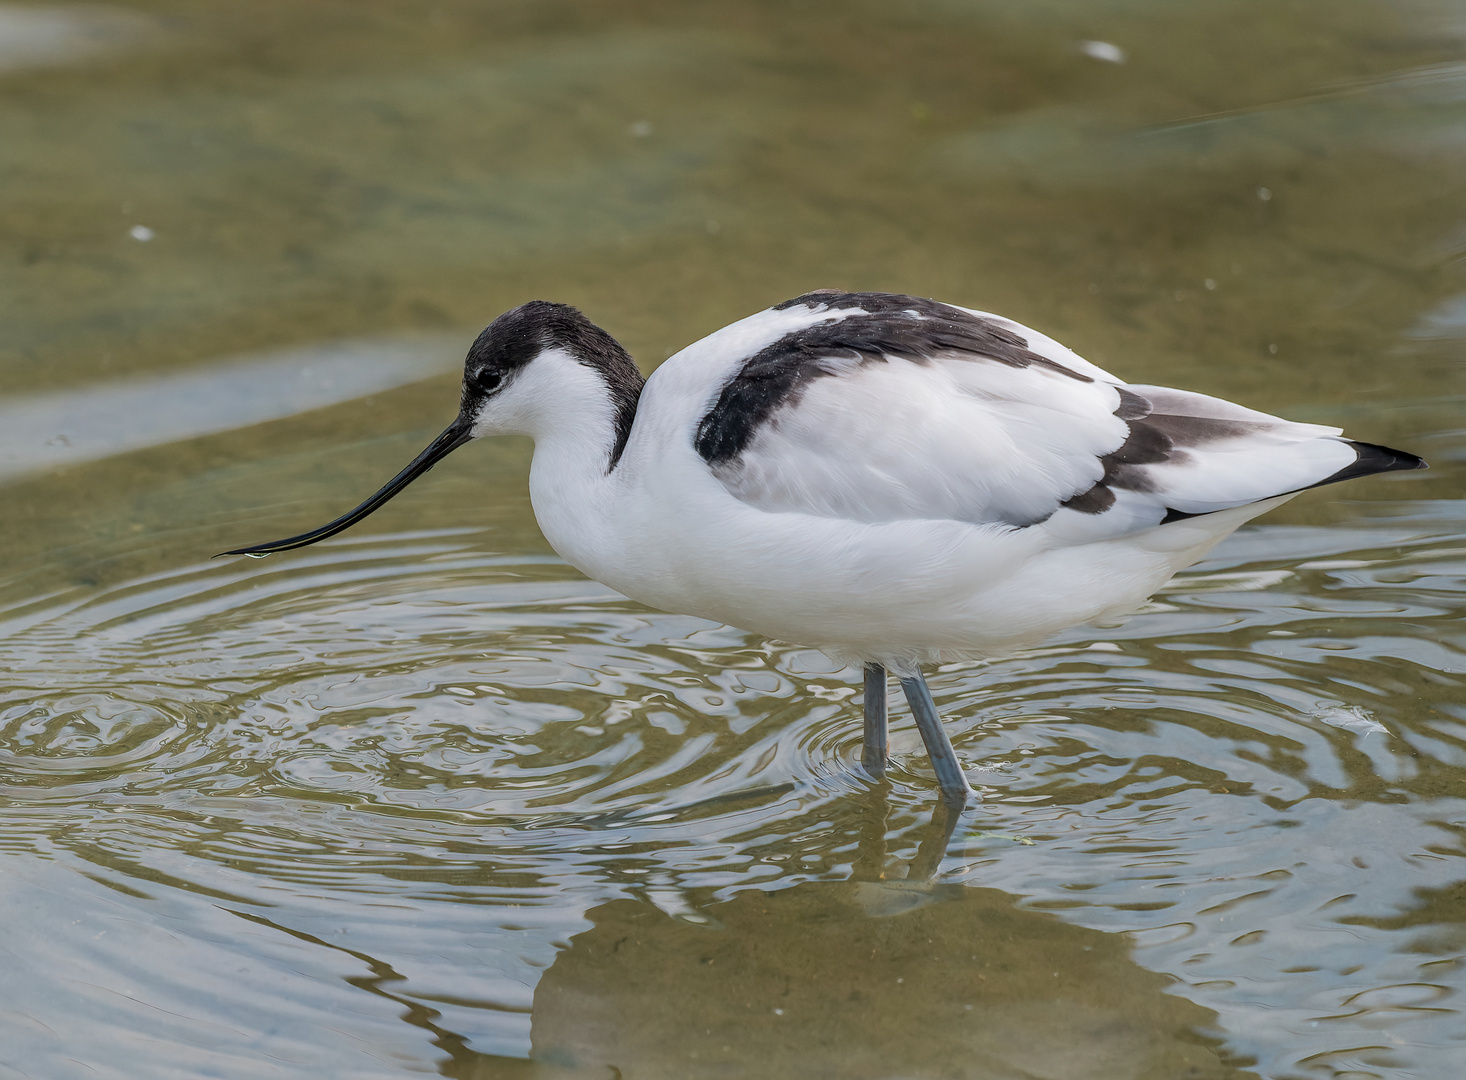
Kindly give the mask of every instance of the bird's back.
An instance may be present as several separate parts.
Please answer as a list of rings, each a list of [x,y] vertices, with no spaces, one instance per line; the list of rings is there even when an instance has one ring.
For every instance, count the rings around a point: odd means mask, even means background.
[[[767,512],[802,513],[866,522],[940,518],[1024,528],[1043,524],[1078,541],[1113,537],[1178,519],[1229,509],[1352,476],[1421,466],[1415,456],[1343,439],[1340,429],[1294,422],[1191,391],[1127,384],[1043,335],[1002,317],[921,299],[887,294],[812,293],[719,331],[730,339],[723,349],[690,348],[652,378],[650,392],[686,363],[702,393],[690,395],[683,406],[691,425],[678,432],[732,496]]]

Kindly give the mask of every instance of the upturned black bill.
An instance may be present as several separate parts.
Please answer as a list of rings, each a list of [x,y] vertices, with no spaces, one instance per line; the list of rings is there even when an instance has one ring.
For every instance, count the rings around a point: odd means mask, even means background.
[[[372,496],[354,509],[317,529],[277,541],[226,551],[221,555],[249,555],[260,556],[310,545],[335,535],[371,514],[454,450],[472,439],[471,422],[459,417],[396,476]]]

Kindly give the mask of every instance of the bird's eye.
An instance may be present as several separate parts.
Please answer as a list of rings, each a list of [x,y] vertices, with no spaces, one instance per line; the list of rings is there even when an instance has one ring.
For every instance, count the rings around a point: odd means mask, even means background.
[[[490,369],[480,371],[475,381],[479,390],[485,393],[490,393],[498,389],[504,380],[504,376],[502,372]]]

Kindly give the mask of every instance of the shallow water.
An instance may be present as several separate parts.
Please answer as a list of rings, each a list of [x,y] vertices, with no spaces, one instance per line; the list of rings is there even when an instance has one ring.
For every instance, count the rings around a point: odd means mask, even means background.
[[[0,1077],[1055,1077],[1456,1077],[1466,1045],[1466,701],[1463,300],[1466,19],[1452,4],[1145,2],[834,4],[259,3],[235,10],[180,0],[107,8],[0,8],[0,905]],[[647,369],[695,336],[788,296],[827,284],[933,295],[1019,317],[1129,379],[1187,386],[1423,453],[1433,468],[1314,491],[1236,535],[1119,629],[1078,628],[1028,655],[931,672],[933,691],[984,800],[953,821],[934,811],[934,782],[905,709],[896,710],[890,781],[874,787],[859,774],[859,677],[813,652],[633,604],[565,567],[538,536],[523,485],[530,447],[509,439],[464,450],[367,523],[329,543],[265,560],[211,561],[214,551],[315,526],[374,490],[452,416],[457,386],[444,368],[491,316],[534,295],[574,302],[625,341]]]

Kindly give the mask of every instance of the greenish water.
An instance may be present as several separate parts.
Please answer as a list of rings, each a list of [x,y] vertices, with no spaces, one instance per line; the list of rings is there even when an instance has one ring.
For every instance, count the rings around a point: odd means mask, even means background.
[[[943,1078],[1455,1078],[1466,1050],[1466,638],[1459,619],[1466,596],[1466,281],[1466,9],[1444,3],[921,0],[907,3],[161,1],[103,8],[0,7],[0,1077]],[[462,451],[364,525],[327,544],[263,561],[210,561],[214,551],[315,526],[374,490],[453,415],[456,359],[490,317],[533,296],[572,302],[626,343],[645,368],[734,318],[820,286],[912,292],[1010,314],[1129,379],[1194,388],[1422,453],[1433,467],[1312,492],[1238,534],[1120,629],[1072,631],[1027,656],[932,673],[933,690],[984,798],[954,823],[933,820],[934,782],[904,709],[897,714],[889,785],[860,779],[858,677],[811,652],[632,604],[564,566],[538,535],[524,490],[529,446],[508,440]]]

